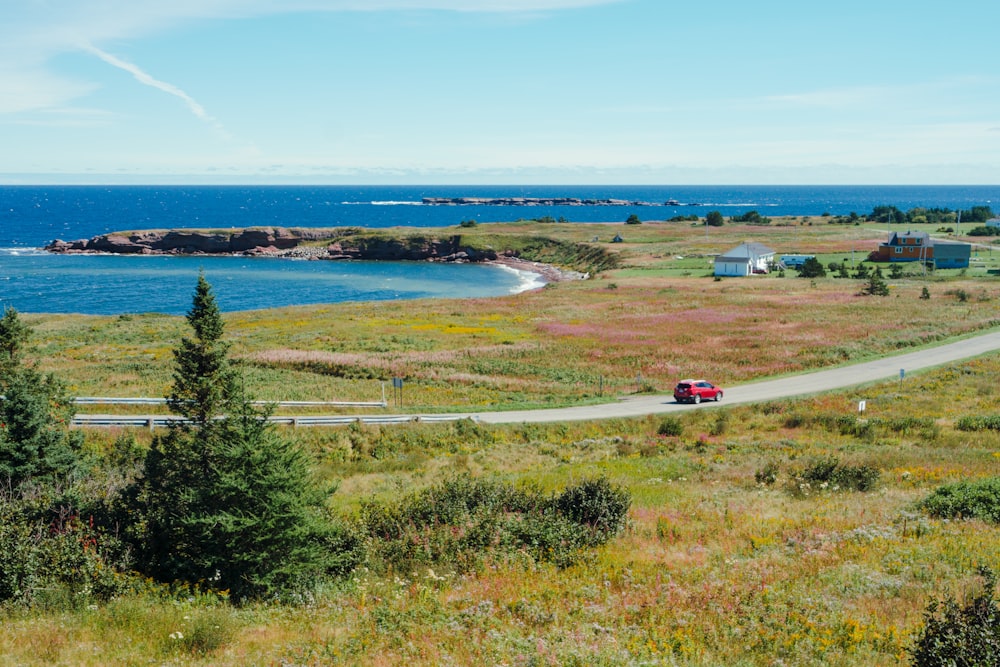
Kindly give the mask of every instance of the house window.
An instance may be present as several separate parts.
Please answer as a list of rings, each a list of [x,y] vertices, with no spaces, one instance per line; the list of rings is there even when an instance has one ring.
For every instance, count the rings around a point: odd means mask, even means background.
[[[896,254],[902,254],[903,250],[903,248],[901,247],[896,247],[895,250]]]

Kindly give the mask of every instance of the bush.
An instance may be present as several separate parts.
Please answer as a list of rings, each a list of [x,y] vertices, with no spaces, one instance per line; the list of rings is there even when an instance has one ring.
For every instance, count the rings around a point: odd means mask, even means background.
[[[925,625],[921,630],[911,651],[914,667],[936,667],[944,665],[959,667],[1000,667],[1000,609],[993,597],[997,578],[989,568],[982,567],[979,572],[985,580],[983,589],[962,607],[952,598],[930,603],[925,614]]]
[[[1000,477],[993,477],[973,482],[961,482],[939,487],[929,497],[918,503],[918,507],[926,511],[933,516],[943,518],[979,519],[1000,524]]]
[[[631,500],[627,491],[614,486],[604,478],[589,479],[568,488],[556,496],[547,496],[534,486],[516,488],[508,483],[462,475],[411,495],[395,503],[363,502],[360,519],[370,547],[370,566],[377,570],[411,571],[421,566],[434,565],[465,571],[476,568],[486,560],[508,558],[518,554],[526,555],[538,562],[552,562],[563,568],[579,559],[582,548],[606,543],[624,526]]]
[[[627,490],[614,486],[607,478],[599,477],[584,481],[567,489],[554,499],[553,505],[561,515],[580,525],[587,527],[590,533],[590,543],[594,545],[606,543],[624,527],[631,499]]]
[[[975,432],[989,430],[996,431],[1000,431],[1000,415],[992,415],[988,416],[969,416],[963,417],[956,421],[955,427],[959,430],[970,432]]]
[[[826,275],[826,270],[818,260],[814,257],[808,257],[798,268],[798,273],[800,277],[808,278],[825,277]]]
[[[863,492],[872,490],[876,485],[880,477],[880,471],[876,468],[866,465],[843,465],[835,457],[817,458],[805,467],[799,478],[808,484],[810,488],[814,485],[821,489],[842,490],[851,490]]]
[[[769,486],[774,484],[777,480],[779,469],[778,464],[772,461],[767,463],[763,468],[756,471],[755,474],[755,482],[758,484],[763,484]]]
[[[48,489],[35,489],[30,492],[7,495],[0,500],[0,583],[0,602],[11,602],[24,605],[52,607],[69,610],[79,608],[89,603],[105,601],[122,592],[130,582],[126,573],[130,568],[116,539],[95,529],[89,518],[85,519],[71,505],[68,497],[58,495]]]
[[[684,427],[681,421],[675,417],[665,417],[660,423],[657,430],[657,434],[661,436],[673,437],[682,436],[684,429]]]

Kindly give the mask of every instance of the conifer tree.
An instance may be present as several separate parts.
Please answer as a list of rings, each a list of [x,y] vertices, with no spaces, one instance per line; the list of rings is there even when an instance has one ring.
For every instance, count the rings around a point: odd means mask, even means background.
[[[228,360],[228,345],[223,341],[224,323],[210,286],[201,273],[198,280],[192,306],[186,317],[195,334],[194,338],[182,338],[179,347],[174,350],[175,363],[174,382],[171,393],[167,398],[172,411],[202,426],[228,409],[235,392],[234,376]]]
[[[869,277],[867,282],[860,292],[864,295],[889,296],[889,288],[884,279],[880,268],[876,267]]]
[[[4,373],[7,369],[11,369],[20,362],[20,354],[30,338],[31,331],[29,327],[21,321],[17,310],[7,306],[0,321],[0,374]]]
[[[168,401],[173,409],[192,421],[172,427],[166,435],[156,437],[144,463],[144,473],[131,492],[141,521],[132,526],[131,536],[139,568],[162,582],[183,581],[228,590],[235,600],[281,596],[313,585],[322,575],[352,567],[357,547],[350,534],[337,529],[323,506],[328,493],[314,482],[307,456],[292,442],[280,436],[267,420],[268,412],[255,409],[249,398],[241,391],[226,357],[228,347],[223,340],[223,324],[207,281],[200,275],[192,309],[187,315],[197,339],[183,339],[175,354],[175,382]]]
[[[15,308],[7,308],[0,322],[0,399],[0,483],[16,488],[29,481],[46,483],[64,475],[76,465],[82,442],[82,433],[68,431],[68,425],[74,414],[72,399],[68,396],[64,385],[55,375],[42,373],[22,359],[22,353],[30,339],[31,329],[21,321]]]

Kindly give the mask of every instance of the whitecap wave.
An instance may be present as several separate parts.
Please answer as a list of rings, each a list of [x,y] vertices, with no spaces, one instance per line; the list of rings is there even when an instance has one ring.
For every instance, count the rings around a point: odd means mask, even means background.
[[[518,283],[509,289],[509,293],[514,294],[544,287],[547,282],[543,276],[538,273],[515,268],[501,264],[496,264],[497,268],[513,273],[518,277]]]
[[[782,205],[775,203],[699,203],[697,204],[689,204],[689,206],[712,207],[746,207],[753,208],[776,207]]]
[[[384,201],[371,201],[370,204],[377,206],[419,206],[423,205],[423,201],[403,201],[388,200]]]
[[[24,247],[0,247],[0,255],[13,256],[20,256],[43,255],[49,254],[42,248]]]

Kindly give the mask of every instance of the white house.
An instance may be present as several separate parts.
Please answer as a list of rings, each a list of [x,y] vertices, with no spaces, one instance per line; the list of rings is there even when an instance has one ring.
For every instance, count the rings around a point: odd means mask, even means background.
[[[748,276],[754,273],[767,273],[769,264],[774,262],[775,251],[761,244],[752,242],[746,242],[715,258],[714,263],[714,276]]]
[[[1000,227],[1000,218],[992,218],[988,220],[987,220],[985,224],[986,226],[991,227]]]

